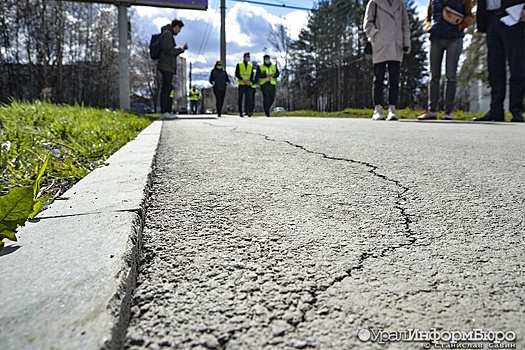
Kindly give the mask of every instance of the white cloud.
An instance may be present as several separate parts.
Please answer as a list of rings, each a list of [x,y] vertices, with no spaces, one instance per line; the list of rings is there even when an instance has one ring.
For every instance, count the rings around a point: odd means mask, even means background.
[[[294,40],[298,40],[299,34],[302,29],[307,27],[308,21],[308,13],[305,11],[294,11],[290,12],[284,16],[284,21],[283,25],[288,29],[288,35]]]
[[[185,24],[184,28],[176,37],[176,42],[180,46],[188,42],[189,49],[183,55],[192,65],[193,81],[207,81],[210,72],[216,60],[220,59],[220,11],[210,6],[207,11],[159,8],[138,6],[136,10],[136,18],[143,34],[149,40],[150,35],[159,31],[161,27],[169,23],[176,17],[182,19]],[[272,49],[268,41],[270,33],[281,24],[286,26],[292,39],[297,39],[300,30],[307,25],[308,11],[291,11],[278,16],[269,12],[266,8],[250,4],[246,2],[236,2],[231,8],[227,8],[226,17],[226,30],[227,54],[226,65],[228,73],[233,75],[236,63],[241,61],[244,52],[250,52],[252,60],[261,61],[264,53],[271,53]]]

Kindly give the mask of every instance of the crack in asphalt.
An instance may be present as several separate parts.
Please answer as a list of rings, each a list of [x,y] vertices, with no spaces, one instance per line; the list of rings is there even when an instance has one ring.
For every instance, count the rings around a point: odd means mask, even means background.
[[[283,143],[312,155],[320,156],[324,159],[351,163],[360,165],[368,168],[368,173],[385,181],[394,185],[399,189],[395,200],[394,207],[400,214],[404,221],[404,231],[409,242],[399,243],[393,246],[383,248],[377,255],[370,252],[362,252],[358,259],[357,264],[346,270],[344,275],[334,278],[333,282],[326,286],[320,286],[308,291],[312,294],[313,298],[309,304],[313,306],[317,303],[319,294],[326,291],[337,283],[341,282],[345,279],[352,276],[352,274],[363,269],[367,260],[374,257],[384,257],[389,253],[401,248],[414,245],[417,240],[414,233],[411,228],[412,220],[411,215],[407,213],[407,208],[402,205],[407,201],[406,193],[411,189],[404,185],[398,180],[389,177],[379,172],[379,166],[363,161],[340,157],[331,156],[325,153],[311,150],[301,145],[285,140],[277,140],[263,134],[244,131],[243,133],[260,136],[271,142]]]

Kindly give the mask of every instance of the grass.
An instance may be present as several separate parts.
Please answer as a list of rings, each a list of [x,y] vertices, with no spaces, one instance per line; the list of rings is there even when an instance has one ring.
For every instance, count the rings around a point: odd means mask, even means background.
[[[51,158],[42,179],[42,188],[48,192],[58,191],[69,187],[97,167],[103,165],[106,159],[150,124],[157,117],[137,116],[123,111],[89,108],[80,105],[72,106],[38,102],[32,103],[14,101],[9,104],[0,106],[0,195],[5,194],[11,187],[31,186],[38,175],[38,170],[47,154]]]
[[[94,109],[82,106],[60,106],[42,102],[30,103],[14,101],[8,105],[0,105],[0,251],[4,246],[4,239],[16,241],[17,228],[24,225],[27,220],[33,218],[47,202],[58,196],[95,168],[102,166],[107,158],[133,138],[157,117],[138,116],[122,111]]]
[[[342,111],[332,112],[318,112],[307,110],[292,111],[284,112],[272,113],[272,116],[283,117],[315,117],[338,118],[371,118],[374,109],[363,109],[347,108]],[[424,110],[415,110],[406,108],[408,109],[398,109],[396,112],[401,119],[415,119],[420,115],[424,113]],[[484,113],[471,113],[457,110],[452,113],[455,120],[465,120],[470,121],[472,118],[484,115]],[[438,113],[439,118],[443,118],[444,112]],[[506,119],[510,120],[511,116],[509,112]],[[386,112],[386,108],[384,108],[385,114]]]

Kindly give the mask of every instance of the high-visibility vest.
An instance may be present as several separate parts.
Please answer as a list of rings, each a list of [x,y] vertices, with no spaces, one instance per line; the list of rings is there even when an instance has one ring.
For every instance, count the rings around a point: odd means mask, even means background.
[[[269,67],[263,64],[260,66],[260,70],[262,74],[266,73],[267,75],[271,74],[275,75],[277,70],[275,65],[272,62]],[[276,85],[277,83],[275,77],[265,77],[259,79],[259,84],[262,85],[268,82],[269,81],[271,85]]]
[[[190,101],[198,101],[199,97],[199,91],[196,89],[191,89],[190,92]]]
[[[244,62],[241,62],[237,65],[239,65],[239,71],[242,78],[243,79],[238,81],[238,85],[245,85],[243,81],[244,80],[250,80],[251,75],[253,70],[253,65],[250,63],[246,66]]]

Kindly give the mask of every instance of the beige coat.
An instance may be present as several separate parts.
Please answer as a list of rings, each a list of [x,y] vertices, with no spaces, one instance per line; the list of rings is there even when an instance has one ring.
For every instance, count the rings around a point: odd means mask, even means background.
[[[366,9],[363,26],[369,41],[371,41],[373,50],[372,60],[374,64],[387,61],[397,61],[401,62],[403,58],[403,48],[411,48],[410,35],[410,25],[405,5],[403,0],[393,0],[391,6],[389,0],[370,0]]]

